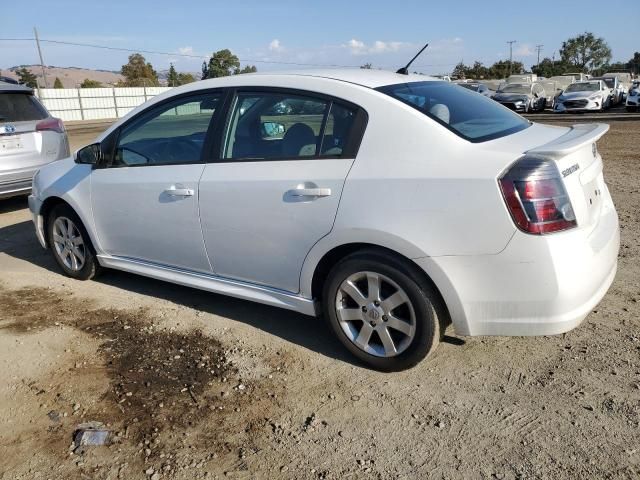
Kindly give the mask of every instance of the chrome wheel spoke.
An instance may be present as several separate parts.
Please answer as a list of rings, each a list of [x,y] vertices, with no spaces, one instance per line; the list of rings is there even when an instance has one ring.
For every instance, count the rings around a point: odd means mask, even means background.
[[[353,282],[348,280],[341,285],[341,290],[360,306],[366,306],[367,302],[367,299]]]
[[[414,327],[410,324],[398,318],[393,316],[389,316],[386,325],[388,327],[398,331],[408,336],[412,336],[414,332]]]
[[[72,251],[73,255],[81,262],[84,262],[84,254],[78,248],[74,246],[71,251]]]
[[[363,320],[362,310],[353,308],[342,308],[337,310],[338,316],[341,322],[345,322],[359,320]]]
[[[381,340],[384,350],[386,356],[392,356],[397,354],[396,347],[388,329],[383,327],[382,329],[378,330],[378,334]]]
[[[370,340],[372,334],[375,329],[369,325],[371,324],[364,322],[360,331],[354,341],[361,349],[366,350]]]
[[[53,238],[55,243],[62,244],[64,243],[64,238],[60,235],[55,232],[55,230],[54,229]]]
[[[382,307],[386,312],[390,312],[409,300],[402,290],[397,290],[396,292],[382,301]]]
[[[368,293],[367,299],[370,301],[375,301],[379,300],[380,296],[380,278],[377,274],[369,272],[368,274],[367,272]]]
[[[81,236],[79,235],[71,239],[71,241],[74,246],[78,246],[83,244],[83,241]]]

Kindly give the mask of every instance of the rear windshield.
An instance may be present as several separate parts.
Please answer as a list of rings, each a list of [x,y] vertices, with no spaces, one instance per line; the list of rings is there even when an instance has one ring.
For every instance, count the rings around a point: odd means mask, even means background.
[[[5,93],[0,93],[0,122],[15,122],[36,120],[40,120],[48,117],[48,113],[32,95],[23,93]]]
[[[390,85],[376,89],[418,110],[449,129],[463,138],[473,142],[481,142],[509,135],[527,128],[531,124],[527,120],[490,99],[463,88],[459,88],[455,85],[448,82],[430,81]]]

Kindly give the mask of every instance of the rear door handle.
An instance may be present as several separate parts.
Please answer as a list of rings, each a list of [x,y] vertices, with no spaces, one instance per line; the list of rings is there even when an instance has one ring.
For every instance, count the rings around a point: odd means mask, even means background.
[[[176,197],[189,197],[194,195],[194,190],[192,189],[184,188],[179,185],[174,185],[169,188],[163,191],[168,195]]]
[[[288,191],[289,194],[294,197],[325,197],[331,195],[331,188],[297,188]]]

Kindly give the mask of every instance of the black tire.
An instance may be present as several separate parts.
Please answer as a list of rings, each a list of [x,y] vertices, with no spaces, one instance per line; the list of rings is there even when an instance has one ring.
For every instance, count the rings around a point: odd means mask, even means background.
[[[47,225],[47,240],[50,251],[56,262],[67,276],[80,280],[88,280],[93,278],[100,273],[101,268],[97,260],[95,251],[88,234],[80,218],[71,207],[65,204],[61,204],[54,207],[49,215]],[[80,235],[82,241],[81,250],[83,254],[83,261],[81,268],[75,269],[66,264],[59,251],[54,240],[54,226],[57,219],[62,219],[65,218],[70,220],[75,228],[75,233]]]
[[[432,286],[421,276],[417,266],[385,252],[374,250],[364,250],[345,257],[332,268],[324,284],[322,302],[324,316],[334,333],[345,347],[356,357],[370,367],[379,371],[390,372],[405,370],[414,366],[426,357],[436,348],[444,333],[448,316],[439,296]],[[415,314],[415,332],[412,340],[407,337],[408,347],[394,356],[378,356],[367,352],[355,344],[347,335],[341,326],[336,307],[337,298],[342,281],[360,272],[373,272],[391,280],[406,293]]]

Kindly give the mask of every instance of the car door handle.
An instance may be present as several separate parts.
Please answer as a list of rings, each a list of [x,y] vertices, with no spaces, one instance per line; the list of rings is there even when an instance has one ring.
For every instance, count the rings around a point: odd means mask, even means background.
[[[188,197],[193,196],[195,192],[194,191],[193,189],[183,188],[179,186],[178,187],[174,186],[173,186],[163,191],[165,193],[171,196],[178,197]]]
[[[331,188],[297,188],[287,191],[288,194],[294,197],[325,197],[331,195]]]

